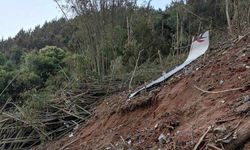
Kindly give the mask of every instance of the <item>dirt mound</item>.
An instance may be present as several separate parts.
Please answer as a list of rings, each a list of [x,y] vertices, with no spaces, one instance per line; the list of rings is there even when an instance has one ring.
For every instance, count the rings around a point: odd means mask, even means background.
[[[141,94],[134,99],[127,101],[127,93],[125,92],[112,96],[104,101],[101,105],[97,107],[95,114],[89,122],[71,134],[72,137],[66,137],[53,143],[46,145],[42,149],[70,149],[74,150],[79,149],[90,150],[105,149],[109,150],[118,149],[148,149],[152,150],[163,149],[192,149],[196,146],[199,149],[236,149],[240,144],[242,149],[248,149],[250,144],[247,143],[250,133],[250,118],[248,115],[250,108],[250,37],[245,37],[242,39],[232,43],[226,43],[217,49],[210,50],[210,52],[189,66],[183,71],[156,89],[150,92]]]

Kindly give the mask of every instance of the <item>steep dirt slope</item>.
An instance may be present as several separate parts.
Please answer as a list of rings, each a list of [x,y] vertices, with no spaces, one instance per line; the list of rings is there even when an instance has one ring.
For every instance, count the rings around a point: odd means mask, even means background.
[[[246,114],[249,112],[250,94],[250,37],[245,37],[239,41],[223,45],[217,49],[211,50],[204,56],[161,86],[150,92],[142,94],[127,102],[127,93],[125,92],[112,96],[104,101],[101,105],[97,107],[95,114],[89,122],[79,129],[73,132],[74,137],[66,137],[56,142],[47,145],[40,149],[70,149],[74,150],[78,149],[89,150],[108,149],[106,150],[117,149],[156,149],[193,149],[198,141],[207,130],[210,125],[212,127],[199,144],[198,149],[214,149],[218,148],[233,149],[242,144],[242,148],[249,149],[249,144],[245,144],[248,138],[247,131],[250,135],[250,117]],[[161,134],[165,136],[159,140]]]

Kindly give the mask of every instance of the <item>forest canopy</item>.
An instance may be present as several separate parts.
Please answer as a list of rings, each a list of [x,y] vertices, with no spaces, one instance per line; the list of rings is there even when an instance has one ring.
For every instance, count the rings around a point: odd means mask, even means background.
[[[47,22],[43,25],[27,31],[21,29],[15,37],[0,41],[0,58],[2,85],[2,89],[7,86],[7,81],[13,78],[14,74],[20,73],[18,85],[13,85],[12,92],[6,91],[11,96],[20,94],[25,89],[32,89],[35,87],[39,89],[49,86],[48,81],[53,82],[54,78],[61,78],[59,74],[61,70],[65,70],[68,78],[80,78],[83,80],[89,77],[99,79],[104,79],[104,77],[109,75],[116,76],[132,72],[138,56],[138,52],[142,51],[138,66],[142,66],[149,65],[153,63],[160,63],[159,53],[164,58],[171,56],[185,54],[193,36],[198,34],[206,30],[211,30],[214,41],[219,38],[222,33],[228,32],[228,23],[226,9],[226,1],[216,0],[202,0],[198,1],[190,0],[173,2],[163,10],[156,10],[152,8],[149,1],[147,5],[143,6],[139,6],[136,0],[93,0],[89,1],[81,0],[55,0],[61,10],[65,14],[64,18]],[[229,2],[228,6],[229,12],[230,31],[232,36],[243,32],[246,27],[249,26],[249,18],[250,10],[248,0],[234,0]],[[73,18],[68,16],[74,16]]]

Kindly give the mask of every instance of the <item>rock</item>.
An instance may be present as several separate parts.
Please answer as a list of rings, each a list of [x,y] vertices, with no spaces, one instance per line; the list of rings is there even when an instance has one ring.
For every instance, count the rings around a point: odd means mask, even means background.
[[[219,84],[221,85],[225,82],[223,80],[220,80]]]

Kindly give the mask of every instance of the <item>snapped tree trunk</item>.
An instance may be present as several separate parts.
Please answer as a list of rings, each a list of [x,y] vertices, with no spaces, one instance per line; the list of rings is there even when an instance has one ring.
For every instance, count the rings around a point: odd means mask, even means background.
[[[235,25],[235,29],[238,34],[241,30],[240,22],[239,13],[239,4],[238,0],[233,0],[233,9],[234,7],[233,21],[232,20],[234,27]]]
[[[250,3],[249,5],[247,18],[247,24],[250,25]]]
[[[130,24],[128,16],[126,19],[127,21],[127,39],[129,44],[131,40],[130,34],[131,36],[130,32],[131,34],[130,28]]]
[[[176,30],[176,45],[177,57],[179,54],[179,15],[177,11],[177,17]]]
[[[244,119],[247,121],[243,124],[243,125],[239,127],[237,134],[237,139],[234,140],[229,143],[230,144],[225,145],[225,149],[228,150],[236,150],[246,142],[250,139],[250,122],[249,118]]]

